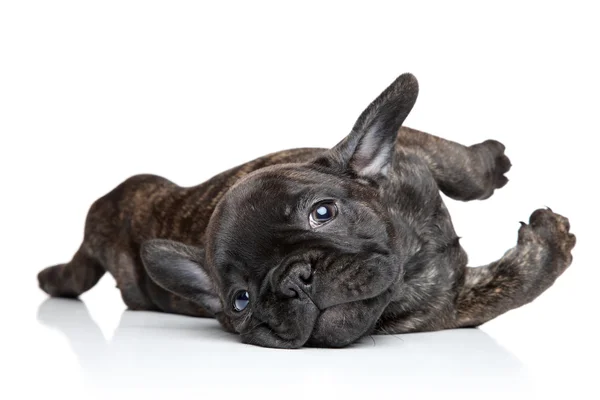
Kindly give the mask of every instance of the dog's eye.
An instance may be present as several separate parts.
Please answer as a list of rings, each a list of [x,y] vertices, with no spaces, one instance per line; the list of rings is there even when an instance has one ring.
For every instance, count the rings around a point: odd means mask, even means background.
[[[244,310],[248,305],[250,300],[249,297],[249,293],[246,291],[239,291],[235,294],[234,299],[233,306],[234,310],[240,312]]]
[[[322,225],[334,219],[337,215],[337,208],[335,203],[329,201],[327,202],[322,202],[314,206],[310,214],[310,224],[314,227]]]

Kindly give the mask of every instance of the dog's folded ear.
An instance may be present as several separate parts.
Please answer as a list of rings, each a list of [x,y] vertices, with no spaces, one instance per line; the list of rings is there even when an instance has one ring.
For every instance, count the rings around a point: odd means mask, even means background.
[[[418,81],[410,72],[401,75],[364,110],[357,120],[350,134],[316,162],[324,162],[328,165],[347,170],[349,169],[359,176],[368,177],[374,177],[385,175],[392,160],[397,136],[399,130],[415,104],[418,94]]]
[[[213,281],[204,266],[204,250],[198,247],[186,245],[178,242],[162,239],[152,239],[143,243],[141,247],[141,258],[147,272],[153,281],[164,289],[198,304],[213,314],[219,313],[222,309],[220,300],[214,289]]]

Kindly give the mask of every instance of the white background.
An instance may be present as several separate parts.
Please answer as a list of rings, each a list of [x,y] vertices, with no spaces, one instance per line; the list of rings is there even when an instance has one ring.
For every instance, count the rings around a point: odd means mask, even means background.
[[[194,393],[197,398],[257,398],[421,398],[427,395],[491,398],[509,395],[514,398],[598,398],[598,228],[597,201],[600,70],[598,13],[593,2],[411,2],[292,2],[102,1],[19,1],[0,2],[0,47],[1,301],[1,398],[20,398],[27,393],[46,398],[120,398],[133,393],[162,398]],[[68,261],[80,243],[85,215],[90,204],[132,174],[155,173],[185,186],[195,185],[223,170],[263,154],[292,147],[332,146],[342,139],[363,109],[401,72],[414,72],[420,83],[420,97],[405,125],[469,145],[492,137],[504,143],[513,164],[508,185],[487,201],[464,203],[447,201],[472,266],[495,260],[514,245],[519,224],[536,208],[547,206],[568,217],[578,239],[572,267],[537,301],[495,319],[480,329],[370,338],[349,349],[282,351],[241,345],[236,337],[222,333],[215,321],[147,313],[127,313],[111,277],[107,276],[78,302],[51,301],[37,288],[36,273],[44,267]]]

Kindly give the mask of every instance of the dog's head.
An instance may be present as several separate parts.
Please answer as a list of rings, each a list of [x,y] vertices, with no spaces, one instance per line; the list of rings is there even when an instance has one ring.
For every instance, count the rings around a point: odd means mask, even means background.
[[[224,326],[241,334],[243,342],[270,347],[295,348],[305,345],[338,347],[348,345],[371,331],[393,294],[393,289],[401,278],[403,270],[403,249],[407,234],[400,231],[401,223],[386,198],[385,189],[393,159],[397,133],[416,101],[418,90],[417,80],[411,74],[402,74],[361,114],[349,135],[336,146],[307,163],[276,165],[260,169],[242,178],[228,191],[215,209],[207,228],[204,249],[160,239],[150,240],[142,245],[142,258],[149,275],[164,288],[201,305],[215,314]]]

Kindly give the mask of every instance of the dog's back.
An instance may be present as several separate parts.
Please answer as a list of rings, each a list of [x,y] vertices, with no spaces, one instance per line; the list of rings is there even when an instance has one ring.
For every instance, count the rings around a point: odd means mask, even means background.
[[[93,287],[107,270],[114,278],[128,308],[138,310],[156,310],[205,317],[212,316],[209,312],[163,289],[152,281],[145,272],[139,253],[141,242],[153,238],[168,238],[192,245],[203,245],[205,230],[211,215],[224,193],[242,177],[258,169],[276,164],[304,162],[322,153],[322,149],[307,148],[282,151],[264,156],[225,171],[197,186],[185,188],[159,176],[151,175],[136,175],[126,180],[111,191],[93,203],[87,215],[83,242],[69,263],[49,267],[40,272],[38,276],[40,287],[51,296],[76,297]]]

